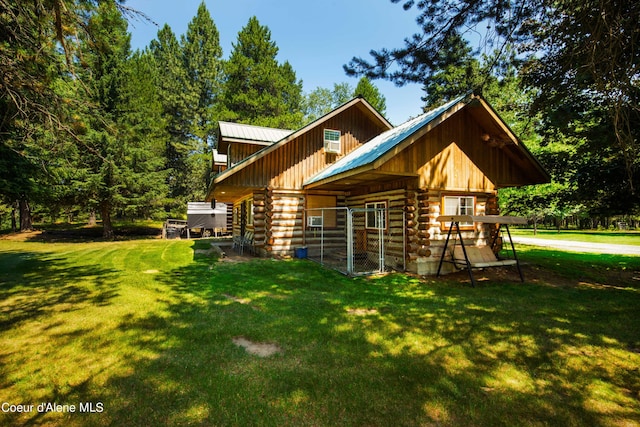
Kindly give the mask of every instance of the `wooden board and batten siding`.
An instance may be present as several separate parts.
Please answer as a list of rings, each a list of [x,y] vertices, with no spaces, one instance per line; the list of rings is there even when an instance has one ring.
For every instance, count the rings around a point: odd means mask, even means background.
[[[218,186],[218,190],[230,193],[235,189],[262,189],[271,188],[281,190],[302,190],[304,181],[310,176],[314,175],[339,158],[374,137],[384,129],[379,125],[375,126],[359,108],[353,108],[300,135],[292,135],[293,140],[275,147],[266,154],[258,157],[252,167],[245,167],[231,175]],[[332,129],[341,131],[341,154],[326,153],[324,149],[324,129]],[[222,199],[222,194],[216,198]]]
[[[481,140],[482,130],[479,123],[475,122],[470,113],[463,109],[432,129],[416,141],[379,167],[379,172],[398,175],[413,173],[419,178],[418,188],[446,191],[475,192],[492,192],[501,187],[524,185],[530,182],[528,169],[513,160],[513,156],[503,147],[490,145]]]

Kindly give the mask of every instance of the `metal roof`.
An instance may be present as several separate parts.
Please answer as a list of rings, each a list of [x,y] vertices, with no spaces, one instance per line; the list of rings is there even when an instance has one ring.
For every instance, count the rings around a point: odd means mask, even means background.
[[[292,130],[287,130],[235,123],[219,121],[220,134],[223,138],[239,140],[273,143],[279,141],[292,133]]]
[[[464,100],[469,95],[463,95],[441,106],[408,121],[379,135],[351,152],[303,183],[308,185],[372,163],[401,143],[414,133],[444,113],[458,103]]]
[[[215,203],[215,209],[211,209],[211,203],[207,202],[187,202],[187,215],[196,214],[227,214],[227,205],[223,203]]]

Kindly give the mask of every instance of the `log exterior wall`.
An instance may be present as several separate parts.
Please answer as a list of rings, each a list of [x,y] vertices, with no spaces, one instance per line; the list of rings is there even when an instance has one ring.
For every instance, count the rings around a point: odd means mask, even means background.
[[[385,234],[385,252],[387,256],[386,263],[394,269],[403,264],[404,250],[406,243],[403,236],[404,220],[404,209],[406,197],[406,192],[403,188],[393,190],[385,191],[374,193],[368,193],[346,197],[346,204],[349,208],[356,209],[364,209],[367,203],[380,202],[385,202],[387,206],[387,223],[388,229]],[[353,227],[356,233],[360,232],[365,240],[364,244],[373,257],[377,257],[377,252],[372,252],[370,248],[377,248],[378,230],[367,230],[364,215],[354,215]]]
[[[269,188],[266,192],[266,219],[265,242],[264,250],[271,255],[282,256],[291,256],[296,247],[304,245],[304,233],[303,229],[305,198],[303,191],[287,190],[276,190]]]

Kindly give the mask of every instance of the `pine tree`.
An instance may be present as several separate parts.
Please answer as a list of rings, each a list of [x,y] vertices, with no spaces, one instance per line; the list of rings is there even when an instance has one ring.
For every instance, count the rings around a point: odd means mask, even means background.
[[[180,45],[175,35],[167,24],[157,33],[157,39],[151,40],[150,49],[154,57],[157,68],[157,85],[162,105],[163,116],[168,137],[165,148],[166,166],[168,170],[167,182],[169,189],[169,198],[174,199],[178,198],[185,193],[185,182],[186,158],[190,149],[187,143],[189,139],[189,103],[186,89],[187,75]]]
[[[380,114],[385,115],[386,113],[386,99],[380,92],[378,88],[373,85],[367,77],[362,77],[359,81],[354,92],[354,96],[361,96],[369,102]]]
[[[222,69],[222,51],[216,26],[203,2],[199,6],[197,14],[190,23],[185,36],[181,37],[182,52],[186,73],[186,91],[189,110],[185,112],[189,123],[188,145],[189,149],[185,160],[184,181],[184,192],[181,199],[185,207],[187,201],[203,200],[205,196],[211,168],[210,161],[210,155],[217,125],[214,116],[214,105],[219,97]]]
[[[81,178],[88,200],[100,209],[104,238],[114,238],[114,233],[111,220],[113,213],[131,217],[151,214],[152,207],[161,203],[166,190],[164,186],[165,177],[162,153],[164,145],[161,110],[155,85],[152,60],[150,56],[138,53],[131,58],[126,22],[117,8],[112,3],[102,3],[88,16],[87,29],[91,37],[83,40],[86,68],[83,73],[84,83],[88,86],[90,104],[84,112],[87,129],[83,138],[88,148],[77,161],[82,172]]]
[[[166,144],[166,136],[161,104],[157,88],[156,64],[152,55],[146,52],[135,52],[131,58],[126,61],[124,72],[124,80],[120,90],[121,101],[116,121],[122,140],[127,142],[122,179],[124,184],[121,193],[126,202],[120,210],[121,214],[134,218],[143,217],[147,219],[164,210],[164,203],[168,190],[166,175],[164,152]]]
[[[170,171],[167,178],[170,200],[168,208],[183,211],[187,201],[200,200],[204,197],[210,169],[209,158],[215,132],[214,105],[219,95],[222,66],[222,51],[219,41],[219,33],[204,3],[200,4],[197,14],[189,24],[186,35],[182,36],[179,42],[169,26],[165,25],[158,33],[157,39],[151,42],[150,49],[155,58],[158,69],[158,83],[168,136],[166,150],[167,166]]]
[[[256,17],[251,17],[247,25],[238,34],[237,42],[233,44],[233,50],[229,59],[224,66],[225,76],[218,116],[225,120],[282,128],[298,128],[302,122],[302,82],[296,79],[295,72],[289,63],[279,64],[276,58],[279,49],[271,38],[271,33],[268,27],[260,25]]]

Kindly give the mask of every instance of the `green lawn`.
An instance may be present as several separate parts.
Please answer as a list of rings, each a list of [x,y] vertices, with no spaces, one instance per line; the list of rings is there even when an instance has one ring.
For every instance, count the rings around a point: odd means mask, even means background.
[[[521,284],[512,270],[489,275],[478,272],[479,286],[471,289],[463,272],[443,280],[423,279],[401,274],[351,279],[305,260],[256,260],[246,263],[222,262],[193,252],[208,245],[207,241],[130,240],[118,242],[46,243],[0,240],[0,404],[34,404],[34,412],[0,414],[0,425],[261,425],[317,425],[570,426],[640,425],[640,285],[640,258],[573,255],[522,247],[527,283]],[[281,351],[269,357],[258,357],[233,344],[234,337],[278,346]],[[73,412],[37,412],[38,403],[54,402]],[[96,413],[79,413],[81,402],[85,411],[91,402]]]
[[[640,231],[605,231],[573,230],[562,230],[559,232],[556,230],[544,230],[538,229],[535,235],[533,229],[519,229],[514,227],[510,229],[511,233],[515,236],[532,237],[543,239],[564,240],[598,243],[634,245],[640,245]]]

